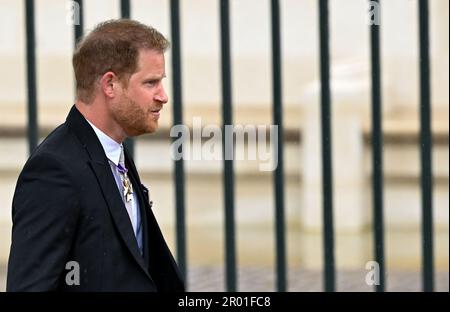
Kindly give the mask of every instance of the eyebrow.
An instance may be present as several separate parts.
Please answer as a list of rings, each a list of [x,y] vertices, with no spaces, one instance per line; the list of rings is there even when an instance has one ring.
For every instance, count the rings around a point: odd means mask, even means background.
[[[161,76],[154,76],[146,77],[142,80],[145,81],[161,80],[165,78],[166,78],[166,74],[165,73]]]

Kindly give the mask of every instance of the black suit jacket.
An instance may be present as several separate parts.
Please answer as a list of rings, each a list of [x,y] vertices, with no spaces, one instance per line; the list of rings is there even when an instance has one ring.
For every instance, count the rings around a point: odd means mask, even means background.
[[[129,174],[139,201],[143,232],[143,256],[140,254],[129,217],[123,203],[103,148],[94,131],[74,105],[71,110],[65,123],[54,130],[33,153],[26,163],[18,179],[12,206],[12,241],[7,273],[7,291],[184,291],[184,285],[177,266],[167,246],[151,209],[148,190],[142,185],[134,164],[125,150]],[[71,285],[75,280],[76,268],[71,261],[76,261],[79,266],[79,285]]]

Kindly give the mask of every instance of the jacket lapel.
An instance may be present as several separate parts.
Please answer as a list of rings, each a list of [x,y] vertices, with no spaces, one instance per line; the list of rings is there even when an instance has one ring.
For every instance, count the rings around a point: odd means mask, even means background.
[[[146,261],[149,265],[149,271],[153,279],[156,283],[159,291],[185,291],[184,284],[178,267],[164,239],[155,217],[151,209],[153,204],[149,201],[149,191],[141,182],[134,163],[125,148],[126,165],[132,178],[134,178],[138,191],[137,191],[141,207],[141,214],[146,235],[147,240],[145,245],[149,251],[145,253],[146,257]]]
[[[92,128],[78,110],[73,106],[67,118],[66,123],[73,131],[85,148],[91,159],[88,163],[95,174],[113,220],[121,237],[135,260],[151,280],[146,263],[140,253],[134,233],[121,197],[118,191],[116,183],[109,164],[101,144]]]
[[[96,175],[113,220],[124,242],[134,258],[149,277],[150,277],[147,266],[144,261],[144,259],[140,254],[136,239],[128,215],[124,206],[113,177],[109,164],[102,164],[90,161],[91,167]]]

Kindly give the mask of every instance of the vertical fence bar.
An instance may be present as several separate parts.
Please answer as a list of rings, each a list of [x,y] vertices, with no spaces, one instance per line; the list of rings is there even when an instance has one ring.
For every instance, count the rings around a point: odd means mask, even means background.
[[[379,33],[380,25],[372,21],[370,28],[371,42],[372,100],[372,163],[373,177],[372,175],[373,209],[374,237],[374,252],[376,261],[379,266],[379,284],[375,286],[376,292],[383,292],[385,288],[384,246],[384,233],[383,210],[383,156],[382,151],[383,143],[382,120],[381,76],[380,63],[380,42]],[[379,5],[379,0],[369,1],[370,5],[377,6],[373,8],[376,15],[381,13]],[[379,21],[380,16],[376,16],[374,21]]]
[[[284,212],[284,186],[283,163],[283,150],[284,146],[283,135],[282,93],[281,60],[280,17],[279,0],[271,0],[271,14],[272,36],[272,58],[273,90],[273,117],[274,125],[278,127],[278,141],[276,153],[278,161],[274,176],[275,207],[276,246],[277,290],[280,292],[285,292],[287,287],[286,278],[285,241]]]
[[[323,202],[323,213],[324,233],[323,237],[324,245],[324,279],[325,291],[330,292],[335,290],[335,272],[334,249],[333,211],[332,166],[332,148],[331,125],[331,110],[329,66],[329,36],[328,5],[328,0],[319,0],[320,47],[320,62],[321,84],[321,126],[322,148],[322,154]]]
[[[431,127],[430,86],[430,72],[429,49],[429,13],[427,0],[419,0],[419,20],[420,64],[420,121],[421,123],[420,134],[421,177],[422,209],[422,224],[423,286],[423,290],[429,292],[433,291],[434,287],[433,282],[434,278],[433,251],[433,217],[432,194],[433,190],[432,183],[432,144]]]
[[[220,0],[221,55],[222,92],[222,113],[223,123],[222,128],[223,132],[222,139],[222,143],[224,162],[224,189],[225,219],[226,273],[226,285],[227,291],[232,292],[237,291],[236,282],[236,266],[235,243],[234,196],[233,148],[232,132],[231,138],[227,137],[226,125],[232,125],[232,104],[231,81],[231,66],[230,43],[229,8],[229,0]]]
[[[120,6],[121,18],[129,19],[131,15],[130,2],[130,0],[120,0]],[[132,158],[135,158],[135,147],[134,140],[131,138],[127,138],[124,143],[126,147]]]
[[[120,6],[121,18],[129,19],[131,15],[130,8],[130,0],[120,0]]]
[[[171,25],[172,47],[172,73],[173,77],[172,81],[173,85],[173,121],[174,125],[183,125],[182,102],[182,82],[181,59],[181,50],[180,29],[179,20],[180,22],[179,4],[179,0],[171,0]],[[184,166],[183,157],[178,160],[175,160],[175,191],[176,213],[176,230],[177,252],[177,261],[184,278],[186,285],[187,283],[186,246],[185,206],[184,171]],[[180,153],[183,154],[182,145],[180,147]],[[176,141],[178,138],[174,138]]]
[[[84,31],[84,23],[83,4],[83,0],[77,0],[76,3],[78,3],[78,13],[79,21],[78,19],[79,24],[74,24],[74,42],[75,48],[78,41],[82,38]]]
[[[28,151],[30,155],[36,147],[38,142],[37,113],[36,67],[35,52],[35,28],[34,5],[34,0],[25,0],[26,36],[26,50],[27,72],[27,100],[28,122],[27,130],[28,142]]]
[[[74,38],[74,50],[76,50],[78,42],[80,41],[83,35],[84,30],[84,21],[83,6],[83,2],[82,0],[78,0],[76,1],[72,1],[71,3],[74,16],[73,16]],[[75,87],[74,85],[75,93],[75,99],[77,99],[77,85],[75,80]]]

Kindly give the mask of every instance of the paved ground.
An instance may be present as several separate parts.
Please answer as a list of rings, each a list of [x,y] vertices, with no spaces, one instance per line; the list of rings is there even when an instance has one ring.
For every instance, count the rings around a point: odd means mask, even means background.
[[[272,269],[264,268],[255,268],[240,268],[238,274],[238,291],[275,291],[275,276]],[[189,271],[189,291],[224,291],[224,273],[222,268],[212,267],[195,267]],[[290,269],[288,277],[288,291],[299,292],[315,292],[322,291],[322,274],[318,271],[310,271],[299,269]],[[416,272],[396,271],[387,273],[387,291],[421,291],[421,272]],[[344,291],[364,292],[373,291],[373,287],[366,284],[365,279],[367,271],[339,271],[336,275],[336,283],[337,291]],[[449,291],[449,272],[437,272],[435,276],[435,291]]]
[[[224,272],[222,267],[214,267],[194,267],[190,269],[188,277],[189,281],[188,285],[190,291],[220,292],[224,291]],[[238,291],[275,291],[274,285],[275,277],[272,269],[266,268],[245,267],[238,270]],[[315,292],[322,291],[322,276],[320,271],[310,271],[299,269],[290,269],[288,277],[288,291],[299,292]],[[387,273],[387,291],[421,291],[421,272],[394,271]],[[373,288],[365,283],[365,276],[368,271],[338,271],[336,275],[336,281],[337,291],[349,291],[362,292],[373,291]],[[435,279],[435,290],[449,292],[449,272],[436,272]],[[6,279],[6,269],[4,265],[0,267],[0,291],[5,291]]]

